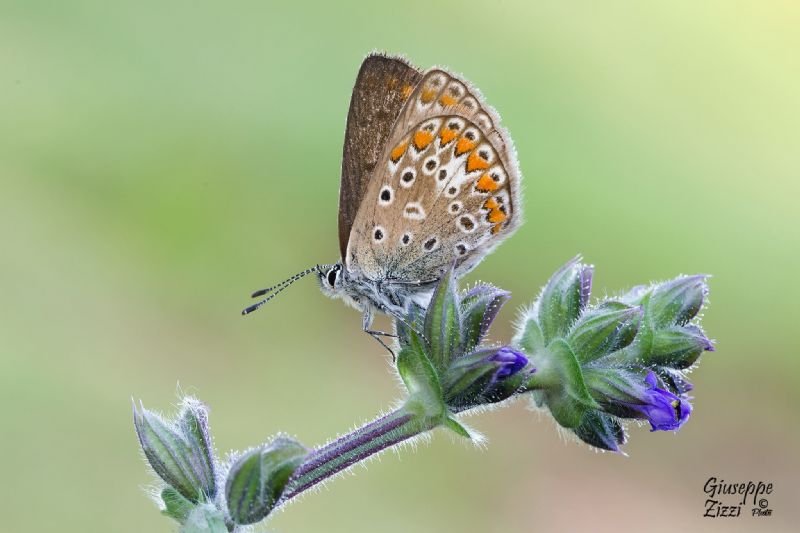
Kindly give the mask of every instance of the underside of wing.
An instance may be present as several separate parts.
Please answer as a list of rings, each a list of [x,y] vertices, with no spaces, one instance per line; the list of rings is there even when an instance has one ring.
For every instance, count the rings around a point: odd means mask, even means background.
[[[378,163],[353,226],[347,258],[368,276],[377,279],[395,279],[401,282],[427,281],[438,278],[455,261],[459,275],[470,270],[521,223],[520,180],[514,149],[495,112],[484,105],[477,91],[466,82],[436,68],[427,72],[401,111],[384,155]]]
[[[341,255],[344,260],[351,230],[356,214],[373,172],[383,151],[399,112],[422,77],[422,73],[402,59],[374,53],[363,61],[354,86],[348,114],[344,145],[340,188],[338,228]]]

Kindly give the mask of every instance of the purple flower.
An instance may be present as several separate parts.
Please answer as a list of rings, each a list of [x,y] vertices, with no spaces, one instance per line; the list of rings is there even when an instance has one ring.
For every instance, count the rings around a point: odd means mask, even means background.
[[[649,372],[645,379],[646,388],[642,393],[641,399],[644,404],[630,404],[629,406],[646,416],[652,427],[651,431],[662,430],[662,431],[677,430],[688,418],[692,409],[690,403],[684,398],[658,387],[658,379],[653,372]]]
[[[495,382],[509,377],[515,374],[524,368],[528,363],[527,357],[522,353],[508,346],[504,346],[488,359],[491,361],[501,364],[495,373],[492,381]]]

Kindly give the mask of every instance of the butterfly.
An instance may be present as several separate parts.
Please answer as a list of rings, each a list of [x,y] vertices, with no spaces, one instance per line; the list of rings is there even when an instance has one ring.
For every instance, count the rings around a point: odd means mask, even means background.
[[[515,149],[495,110],[487,106],[478,90],[465,80],[439,67],[422,72],[401,58],[372,53],[363,61],[353,88],[345,134],[340,186],[338,227],[340,260],[332,264],[316,265],[272,287],[254,292],[252,297],[267,297],[241,312],[248,315],[303,276],[316,272],[323,294],[342,299],[362,313],[362,328],[392,353],[380,337],[393,335],[370,329],[376,311],[403,321],[413,304],[425,306],[440,278],[453,267],[456,278],[468,272],[521,225],[520,175]]]

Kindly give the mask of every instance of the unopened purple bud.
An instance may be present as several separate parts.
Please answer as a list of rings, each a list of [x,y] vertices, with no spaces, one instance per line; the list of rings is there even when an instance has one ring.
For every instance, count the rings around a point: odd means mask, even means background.
[[[504,346],[498,349],[484,349],[462,357],[456,360],[447,371],[442,382],[446,402],[449,406],[461,409],[483,404],[499,402],[511,396],[521,387],[527,376],[534,372],[526,356],[520,352],[508,346]]]
[[[528,363],[527,357],[522,353],[508,346],[504,346],[488,359],[501,364],[494,376],[494,381],[505,379],[515,374],[524,368]]]

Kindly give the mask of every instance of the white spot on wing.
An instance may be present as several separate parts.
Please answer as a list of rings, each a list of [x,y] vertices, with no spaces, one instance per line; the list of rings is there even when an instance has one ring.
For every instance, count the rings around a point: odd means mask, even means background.
[[[421,220],[425,219],[426,215],[424,210],[420,202],[408,202],[405,207],[403,211],[403,216],[408,219],[413,220]]]

